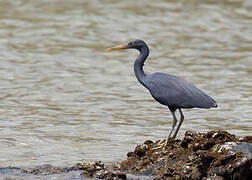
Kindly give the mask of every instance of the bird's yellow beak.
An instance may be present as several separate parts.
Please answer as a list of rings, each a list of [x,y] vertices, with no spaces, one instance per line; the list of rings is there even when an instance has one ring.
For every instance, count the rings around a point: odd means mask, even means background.
[[[130,47],[127,45],[118,45],[120,46],[116,46],[111,48],[106,49],[106,52],[109,52],[122,49],[126,49]]]

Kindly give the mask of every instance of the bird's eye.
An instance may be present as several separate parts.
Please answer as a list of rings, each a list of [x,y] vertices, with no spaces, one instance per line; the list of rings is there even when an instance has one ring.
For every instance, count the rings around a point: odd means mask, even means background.
[[[133,41],[131,44],[132,45],[134,45]]]

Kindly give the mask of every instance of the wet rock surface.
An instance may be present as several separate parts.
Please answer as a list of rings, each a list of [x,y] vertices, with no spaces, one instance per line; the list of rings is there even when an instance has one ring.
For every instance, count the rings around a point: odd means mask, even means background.
[[[84,177],[94,178],[103,179],[126,179],[126,174],[118,171],[113,171],[112,169],[108,167],[104,167],[104,164],[100,162],[88,163],[85,162],[81,163],[77,163],[76,166],[77,167],[81,170],[83,170],[81,174]]]
[[[21,171],[23,173],[33,174],[35,175],[39,174],[42,175],[46,175],[62,173],[66,173],[72,171],[76,171],[80,170],[76,167],[56,167],[49,164],[45,164],[45,165],[38,166],[34,168],[22,168]]]
[[[179,140],[170,139],[166,142],[161,142],[160,140],[153,142],[150,140],[145,141],[142,145],[137,145],[133,152],[127,152],[127,160],[107,166],[100,162],[86,162],[78,163],[72,167],[56,167],[49,165],[38,166],[34,168],[18,168],[12,167],[4,168],[0,168],[0,172],[1,174],[19,171],[22,175],[29,174],[50,177],[52,175],[61,174],[61,176],[67,173],[67,179],[151,179],[212,179],[216,180],[229,179],[252,179],[252,136],[248,136],[240,138],[225,131],[211,131],[207,133],[198,133],[190,131],[187,131],[183,139]]]

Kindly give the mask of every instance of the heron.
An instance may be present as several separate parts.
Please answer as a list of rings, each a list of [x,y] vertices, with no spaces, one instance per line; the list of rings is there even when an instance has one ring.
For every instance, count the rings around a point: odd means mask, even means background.
[[[167,139],[175,139],[180,128],[184,120],[182,109],[201,108],[208,109],[213,107],[217,107],[216,101],[198,88],[193,85],[185,80],[174,75],[157,72],[150,74],[146,74],[143,69],[145,61],[149,55],[149,49],[146,43],[142,40],[136,40],[132,41],[125,45],[121,45],[106,49],[107,52],[124,49],[137,49],[140,53],[135,61],[134,66],[134,72],[137,79],[144,87],[148,89],[152,97],[158,102],[163,105],[167,106],[170,111],[173,118],[173,122],[171,130]],[[178,125],[174,133],[173,132],[176,126],[177,122],[177,118],[175,112],[177,109],[180,114],[180,120]]]

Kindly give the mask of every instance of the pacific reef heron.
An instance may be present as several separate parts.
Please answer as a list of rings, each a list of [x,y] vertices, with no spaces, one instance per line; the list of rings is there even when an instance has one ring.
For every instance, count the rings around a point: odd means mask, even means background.
[[[178,110],[180,114],[180,121],[172,138],[175,139],[178,132],[184,120],[184,116],[181,109],[185,108],[203,108],[207,109],[213,107],[217,107],[216,101],[211,97],[206,94],[196,87],[185,80],[177,77],[173,75],[157,72],[152,74],[146,74],[143,70],[144,63],[149,55],[149,48],[143,40],[135,40],[130,42],[126,45],[122,45],[110,48],[106,50],[108,52],[123,49],[137,49],[140,53],[140,54],[135,61],[134,65],[134,69],[135,75],[139,82],[146,88],[147,88],[154,99],[163,105],[168,106],[173,118],[173,123],[172,128],[169,134],[168,139],[170,138],[172,134],[177,123],[177,119],[175,113],[176,110]]]

